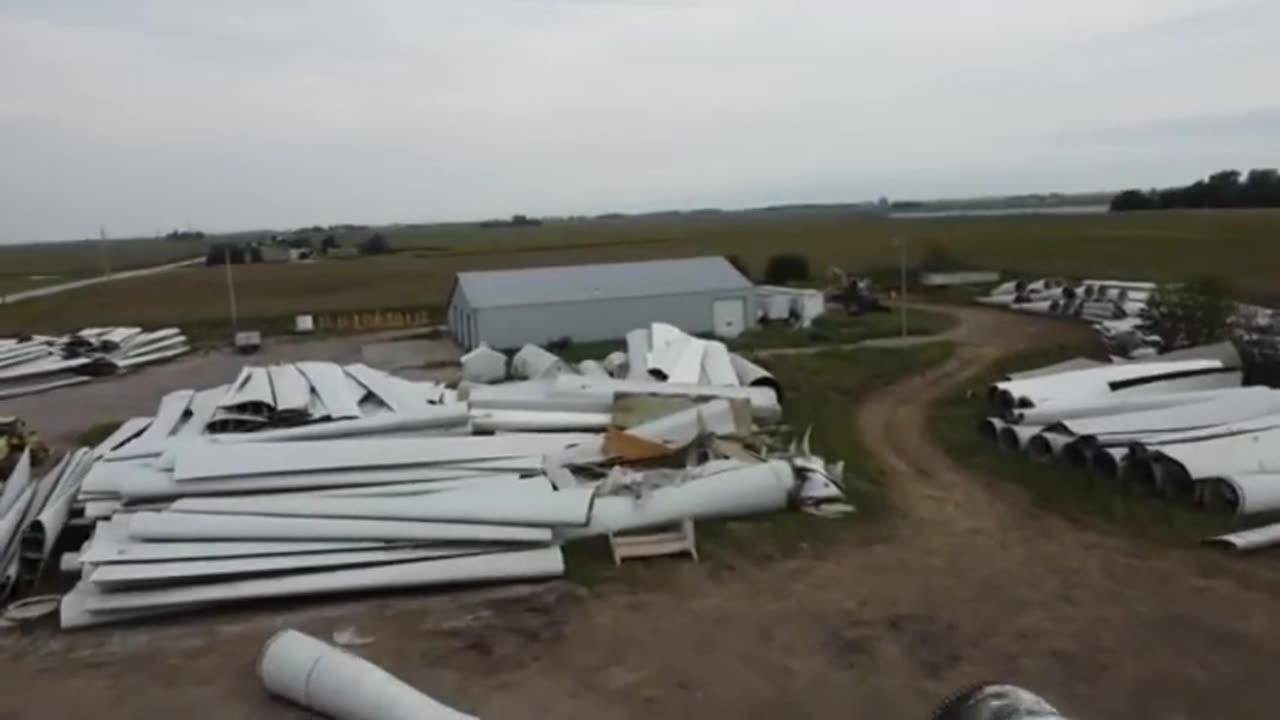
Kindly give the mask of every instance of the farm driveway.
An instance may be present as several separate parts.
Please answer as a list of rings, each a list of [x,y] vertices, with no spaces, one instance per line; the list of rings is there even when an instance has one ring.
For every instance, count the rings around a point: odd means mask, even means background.
[[[585,594],[556,584],[532,595],[386,598],[339,605],[242,610],[142,627],[60,634],[50,628],[0,637],[0,718],[79,717],[283,718],[301,716],[267,698],[253,678],[254,656],[273,626],[295,623],[322,634],[351,624],[378,641],[359,652],[446,701],[487,718],[926,718],[939,700],[962,685],[994,678],[1034,687],[1079,720],[1273,719],[1279,694],[1271,679],[1280,663],[1280,576],[1273,557],[1238,558],[1149,546],[1091,532],[1032,510],[1016,490],[973,477],[930,443],[925,424],[928,402],[1013,347],[1050,342],[1070,326],[966,308],[953,338],[959,349],[944,366],[886,389],[856,410],[859,425],[890,477],[902,512],[881,540],[819,546],[788,560],[753,564],[720,557],[700,565],[676,561],[629,566],[625,579]]]

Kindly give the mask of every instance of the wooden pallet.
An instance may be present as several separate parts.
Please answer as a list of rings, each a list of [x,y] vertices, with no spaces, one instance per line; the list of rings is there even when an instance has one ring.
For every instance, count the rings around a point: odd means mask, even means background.
[[[609,539],[615,565],[619,565],[626,559],[687,554],[696,562],[698,561],[694,524],[691,519],[686,519],[667,530],[638,532],[632,533],[610,533]]]

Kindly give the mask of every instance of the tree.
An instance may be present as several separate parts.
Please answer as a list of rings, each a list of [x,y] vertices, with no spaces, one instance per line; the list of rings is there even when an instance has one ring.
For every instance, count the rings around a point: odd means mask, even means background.
[[[1228,169],[1215,172],[1206,179],[1197,181],[1185,187],[1168,188],[1147,193],[1134,190],[1126,190],[1113,198],[1110,209],[1115,212],[1137,210],[1191,208],[1280,207],[1280,176],[1275,169],[1255,169],[1250,171],[1242,182],[1242,172]]]
[[[360,244],[359,249],[360,254],[369,255],[390,253],[391,248],[385,237],[380,233],[375,233]]]
[[[765,268],[765,282],[769,284],[784,285],[793,282],[804,282],[810,278],[810,269],[808,260],[805,256],[795,253],[781,253],[770,258]]]
[[[321,254],[328,254],[329,251],[339,246],[336,237],[332,234],[328,234],[322,239],[320,249]]]
[[[726,260],[740,273],[745,277],[749,279],[751,278],[750,268],[740,256],[736,254],[731,254],[726,256]]]
[[[1152,194],[1143,192],[1132,188],[1119,194],[1111,201],[1110,208],[1111,212],[1137,211],[1158,209],[1160,205],[1160,200]]]
[[[226,243],[215,243],[209,247],[205,260],[205,266],[216,266],[226,264],[244,264],[246,260],[246,251],[241,245]],[[261,261],[260,253],[255,247],[250,250],[257,254],[257,262]]]
[[[1235,309],[1228,284],[1219,278],[1202,277],[1182,284],[1160,286],[1151,296],[1143,313],[1143,330],[1160,338],[1165,351],[1216,342],[1227,339]]]

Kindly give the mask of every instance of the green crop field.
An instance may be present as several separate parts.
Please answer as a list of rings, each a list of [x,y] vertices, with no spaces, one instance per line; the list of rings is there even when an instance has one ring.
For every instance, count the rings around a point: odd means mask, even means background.
[[[235,281],[241,316],[253,320],[309,312],[443,306],[455,273],[462,270],[645,259],[710,254],[736,254],[758,275],[771,255],[781,252],[803,252],[819,277],[831,265],[862,271],[894,265],[897,255],[894,238],[906,239],[912,261],[918,261],[937,245],[968,266],[1034,274],[1176,279],[1207,273],[1228,278],[1241,296],[1263,300],[1280,299],[1275,280],[1280,274],[1280,211],[1184,211],[1112,215],[971,217],[895,219],[850,215],[726,215],[675,220],[628,220],[551,223],[538,227],[486,229],[473,225],[383,227],[395,254],[310,263],[236,266]],[[0,307],[0,334],[22,330],[52,331],[100,323],[209,324],[226,318],[226,292],[221,268],[195,268],[103,285]],[[70,277],[96,274],[100,259],[94,243],[0,248],[0,278],[41,274]],[[150,239],[109,243],[113,268],[153,264],[204,253],[204,244]],[[350,234],[342,239],[347,245],[358,239]]]

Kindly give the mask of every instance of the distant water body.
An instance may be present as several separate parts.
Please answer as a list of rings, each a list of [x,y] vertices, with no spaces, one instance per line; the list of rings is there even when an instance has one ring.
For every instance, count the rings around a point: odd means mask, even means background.
[[[1082,206],[1027,207],[1019,208],[971,209],[954,209],[930,211],[901,211],[891,212],[889,216],[896,219],[924,219],[931,218],[1009,216],[1022,215],[1090,215],[1107,213],[1109,209],[1106,205]]]

